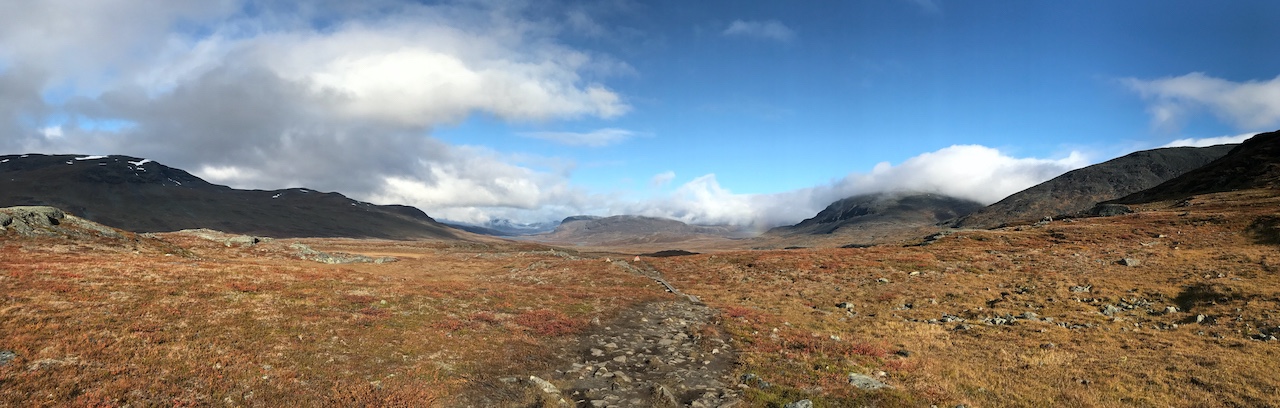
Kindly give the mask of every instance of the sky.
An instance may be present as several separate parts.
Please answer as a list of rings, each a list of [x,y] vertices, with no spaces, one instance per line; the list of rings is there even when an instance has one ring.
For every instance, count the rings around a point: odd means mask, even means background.
[[[1256,133],[1280,129],[1280,1],[971,1],[923,0],[832,1],[461,1],[41,0],[0,0],[0,104],[0,153],[119,154],[148,158],[220,184],[249,189],[312,188],[375,203],[415,205],[438,219],[478,224],[499,220],[527,223],[554,221],[572,215],[650,215],[696,223],[763,228],[799,222],[840,198],[874,192],[901,191],[939,193],[990,203],[1070,170],[1149,148],[1238,142]]]

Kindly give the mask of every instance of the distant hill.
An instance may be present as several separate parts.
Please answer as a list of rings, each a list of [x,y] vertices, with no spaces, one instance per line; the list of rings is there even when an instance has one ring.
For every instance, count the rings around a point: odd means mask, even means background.
[[[587,216],[575,216],[564,219],[556,229],[550,233],[528,237],[538,241],[557,243],[584,245],[621,245],[682,242],[697,239],[716,238],[720,239],[742,237],[749,234],[737,228],[726,226],[697,226],[670,219],[629,215],[607,217]]]
[[[936,225],[943,221],[963,216],[983,207],[981,203],[974,201],[936,194],[895,192],[866,194],[849,197],[833,203],[813,217],[791,226],[776,227],[765,234],[765,238],[776,238],[793,245],[872,244],[921,237],[939,229]]]
[[[324,193],[302,188],[266,191],[260,190],[241,190],[209,183],[187,172],[149,160],[126,156],[30,155],[0,155],[0,206],[42,205],[60,208],[85,219],[113,227],[136,232],[156,232],[198,228],[208,228],[232,233],[276,237],[361,237],[400,239],[423,238],[456,238],[455,231],[437,222],[417,208],[397,205],[376,205],[350,199],[338,193]]]
[[[1256,135],[1235,147],[1223,156],[1203,166],[1152,187],[1111,201],[1120,204],[1133,204],[1180,199],[1193,195],[1259,188],[1280,188],[1280,130]]]
[[[1086,211],[1100,202],[1114,199],[1147,189],[1201,167],[1227,154],[1236,145],[1219,145],[1208,147],[1183,147],[1155,149],[1136,152],[1101,163],[1068,172],[1055,178],[1017,193],[960,219],[953,224],[958,228],[992,228],[1011,223],[1035,221],[1043,218]]]

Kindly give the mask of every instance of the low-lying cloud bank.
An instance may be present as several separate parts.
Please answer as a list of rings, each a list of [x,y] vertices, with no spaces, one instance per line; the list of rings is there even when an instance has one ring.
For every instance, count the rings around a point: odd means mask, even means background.
[[[988,204],[1068,171],[1091,164],[1084,154],[1075,151],[1060,159],[1016,158],[989,147],[974,145],[957,145],[916,156],[896,165],[886,162],[879,163],[870,172],[850,174],[829,184],[774,194],[735,194],[719,185],[714,174],[704,175],[682,185],[667,197],[649,201],[622,205],[619,212],[671,218],[694,224],[726,224],[764,228],[795,223],[812,216],[833,202],[853,195],[880,192],[914,192],[935,193],[969,199]]]

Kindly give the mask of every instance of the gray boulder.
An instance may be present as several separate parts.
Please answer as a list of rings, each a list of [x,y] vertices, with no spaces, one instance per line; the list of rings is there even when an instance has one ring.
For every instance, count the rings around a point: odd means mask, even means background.
[[[863,390],[876,390],[884,388],[892,388],[892,387],[870,376],[854,373],[850,373],[848,376],[848,381],[850,385]]]

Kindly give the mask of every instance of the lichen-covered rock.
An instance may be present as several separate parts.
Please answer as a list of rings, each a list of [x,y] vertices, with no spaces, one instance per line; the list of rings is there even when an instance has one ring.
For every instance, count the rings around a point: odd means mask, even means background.
[[[82,237],[98,236],[112,238],[120,238],[124,236],[114,229],[69,215],[57,208],[45,206],[16,206],[14,207],[0,208],[0,232],[12,232],[23,237],[47,236]]]

